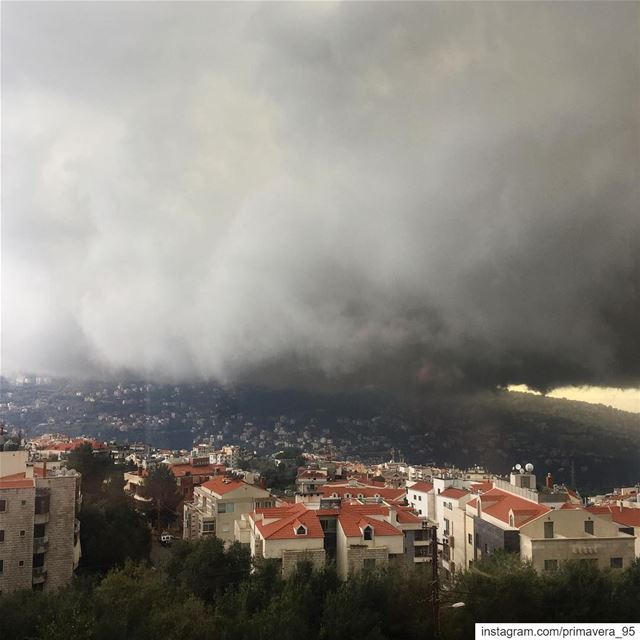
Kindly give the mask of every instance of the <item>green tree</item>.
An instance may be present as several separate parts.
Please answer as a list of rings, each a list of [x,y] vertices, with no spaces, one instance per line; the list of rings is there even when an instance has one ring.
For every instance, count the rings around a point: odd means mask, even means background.
[[[166,526],[177,518],[177,508],[182,499],[178,491],[176,479],[167,465],[161,464],[150,472],[145,484],[146,495],[153,500],[157,519],[160,526]]]
[[[249,550],[238,543],[234,543],[226,550],[224,544],[220,539],[213,537],[208,537],[193,543],[178,543],[173,547],[172,559],[168,565],[167,572],[174,584],[180,584],[206,602],[213,603],[219,595],[232,585],[238,585],[249,577],[251,563]]]
[[[102,500],[85,502],[79,516],[81,526],[80,531],[82,554],[80,566],[85,571],[105,573],[114,567],[121,566],[128,560],[146,560],[149,555],[151,538],[149,527],[145,519],[137,513],[122,494],[118,496],[111,496]]]
[[[90,443],[84,443],[71,452],[68,459],[68,467],[74,469],[82,474],[82,489],[84,494],[96,495],[100,493],[104,482],[110,474],[113,467],[113,462],[108,454],[102,453],[94,453],[93,449]]]

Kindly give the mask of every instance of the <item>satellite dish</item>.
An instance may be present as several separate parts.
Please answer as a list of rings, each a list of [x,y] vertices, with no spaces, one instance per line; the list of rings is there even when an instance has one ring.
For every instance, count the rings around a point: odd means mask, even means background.
[[[522,468],[521,464],[516,464],[515,467],[516,470],[520,471]]]
[[[534,468],[533,464],[529,463],[528,462],[525,466],[526,471],[529,473],[531,473],[534,469]]]

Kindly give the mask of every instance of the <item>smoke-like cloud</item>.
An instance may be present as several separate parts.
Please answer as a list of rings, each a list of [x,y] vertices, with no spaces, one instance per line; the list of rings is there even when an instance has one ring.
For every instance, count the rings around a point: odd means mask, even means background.
[[[638,385],[640,381],[640,5],[633,3],[266,3],[5,3],[3,4],[2,368],[92,375],[116,370],[162,378],[261,379],[318,384],[329,379],[384,385],[412,383],[441,386],[518,384],[547,388],[562,384]]]

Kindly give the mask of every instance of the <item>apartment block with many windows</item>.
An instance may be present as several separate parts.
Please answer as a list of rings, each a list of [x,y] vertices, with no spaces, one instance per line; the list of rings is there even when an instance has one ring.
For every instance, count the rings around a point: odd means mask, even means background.
[[[80,486],[80,474],[72,470],[60,469],[47,469],[46,464],[35,466],[28,463],[27,452],[23,451],[0,452],[0,593],[24,589],[53,590],[69,584],[80,557],[79,524],[77,513],[81,501]]]

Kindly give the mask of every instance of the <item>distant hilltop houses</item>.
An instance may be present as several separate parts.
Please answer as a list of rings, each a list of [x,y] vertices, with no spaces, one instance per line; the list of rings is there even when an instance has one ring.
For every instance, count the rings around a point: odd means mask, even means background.
[[[408,464],[400,460],[373,465],[306,452],[288,459],[276,454],[267,460],[273,469],[294,465],[290,489],[272,489],[263,473],[265,459],[234,445],[196,444],[190,451],[153,448],[143,443],[125,444],[51,433],[27,440],[0,426],[0,589],[5,592],[20,588],[51,589],[69,583],[80,557],[78,512],[81,504],[81,475],[68,467],[70,455],[80,447],[96,456],[105,456],[121,467],[122,489],[139,512],[151,510],[155,500],[148,492],[148,482],[155,469],[166,469],[174,479],[179,501],[174,533],[189,541],[215,536],[227,544],[235,542],[246,545],[254,559],[267,558],[279,564],[284,575],[290,574],[298,563],[308,561],[317,567],[333,562],[341,579],[364,569],[405,564],[427,569],[435,563],[445,580],[499,551],[513,553],[540,572],[556,571],[566,561],[588,562],[604,569],[626,569],[640,554],[640,487],[620,487],[607,494],[585,498],[573,489],[556,483],[548,472],[540,482],[532,464],[516,464],[507,478],[477,466],[466,469]]]

